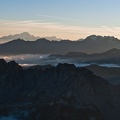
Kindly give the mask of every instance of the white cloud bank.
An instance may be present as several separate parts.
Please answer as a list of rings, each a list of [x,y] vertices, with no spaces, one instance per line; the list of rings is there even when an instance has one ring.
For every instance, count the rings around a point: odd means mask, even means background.
[[[87,37],[89,35],[96,34],[94,35],[110,36],[114,36],[118,38],[120,38],[120,27],[109,27],[105,26],[95,27],[90,27],[76,26],[72,25],[70,26],[66,25],[56,22],[51,22],[40,20],[32,20],[20,21],[4,20],[0,20],[0,37],[11,34],[14,34],[24,32],[28,32],[36,36],[44,37],[51,36],[55,36],[59,38],[66,39],[76,40],[78,39]]]

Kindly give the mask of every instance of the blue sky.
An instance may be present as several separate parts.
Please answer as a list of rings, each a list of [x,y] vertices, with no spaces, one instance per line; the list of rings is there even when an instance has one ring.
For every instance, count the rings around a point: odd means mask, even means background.
[[[43,37],[48,36],[54,36],[61,37],[67,39],[75,39],[84,38],[89,35],[92,34],[103,35],[107,35],[114,36],[120,38],[120,14],[119,16],[120,9],[119,4],[120,6],[120,0],[0,0],[0,36],[11,34],[19,33],[24,31],[29,32],[34,35]]]

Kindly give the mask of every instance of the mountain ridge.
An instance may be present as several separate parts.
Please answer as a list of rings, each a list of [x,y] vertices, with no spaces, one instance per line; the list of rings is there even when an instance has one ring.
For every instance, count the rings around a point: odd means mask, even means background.
[[[69,52],[83,52],[89,54],[97,53],[101,53],[114,48],[120,49],[120,42],[117,38],[106,36],[108,37],[96,36],[94,34],[94,39],[93,41],[93,36],[90,36],[85,39],[81,41],[77,40],[79,41],[62,40],[60,41],[52,41],[48,40],[45,38],[40,38],[35,41],[24,41],[23,43],[19,44],[19,41],[23,41],[21,39],[15,40],[5,43],[1,44],[0,47],[0,54],[33,54],[67,54]],[[102,40],[98,40],[101,39],[102,37]],[[91,39],[92,37],[92,41]],[[16,44],[15,42],[16,40]],[[17,52],[18,51],[20,52]]]
[[[60,54],[53,54],[48,57],[53,58],[64,59],[68,60],[70,59],[74,62],[72,63],[89,63],[94,64],[92,63],[101,64],[111,64],[120,65],[119,58],[120,60],[120,49],[114,48],[111,49],[102,53],[98,53],[88,54],[81,52],[70,52],[64,55]]]
[[[93,74],[94,73],[85,68],[78,68],[71,64],[59,64],[55,67],[46,68],[44,69],[32,68],[24,69],[15,62],[13,61],[7,63],[7,62],[0,58],[0,99],[0,116],[3,115],[5,116],[10,115],[14,116],[18,118],[22,118],[32,120],[32,119],[36,120],[40,119],[45,120],[53,120],[68,119],[72,120],[73,117],[76,120],[87,120],[91,119],[100,120],[115,120],[113,119],[119,120],[120,118],[119,112],[120,102],[119,100],[120,92],[119,93],[120,87],[112,85],[106,80],[100,77]],[[24,113],[28,113],[27,115]]]
[[[0,38],[0,43],[3,43],[8,42],[12,40],[19,39],[24,39],[26,41],[34,41],[41,38],[38,36],[39,37],[37,37],[33,35],[31,35],[31,34],[27,32],[25,32],[21,33],[12,35],[4,36]],[[62,39],[55,37],[57,36],[52,36],[50,37],[42,37],[42,38],[46,38],[48,40],[58,40],[58,41]]]
[[[5,43],[3,42],[7,42],[11,40],[18,39],[30,40],[34,40],[39,39],[39,37],[35,37],[35,36],[30,34],[27,32],[23,32],[23,33],[12,35],[4,36],[0,38],[0,42]]]
[[[91,71],[96,75],[101,76],[101,77],[106,79],[107,80],[111,83],[117,85],[119,85],[120,83],[120,68],[119,67],[115,68],[117,67],[111,67],[113,68],[109,67],[99,66],[95,64],[91,65],[84,67],[88,69]]]

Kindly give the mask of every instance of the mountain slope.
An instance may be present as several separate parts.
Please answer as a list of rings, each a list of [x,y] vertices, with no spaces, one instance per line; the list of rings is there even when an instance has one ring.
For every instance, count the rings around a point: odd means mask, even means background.
[[[120,84],[120,68],[118,67],[119,68],[114,67],[110,68],[96,65],[94,64],[95,65],[86,66],[85,68],[89,69],[91,71],[96,75],[101,76],[103,78],[104,78],[110,82],[110,83],[118,85],[116,84]]]
[[[15,116],[17,118],[21,118],[27,120],[27,119],[32,120],[36,120],[40,119],[45,120],[72,120],[74,117],[74,120],[89,120],[93,119],[98,120],[120,120],[120,103],[119,99],[120,93],[120,87],[112,85],[106,81],[106,80],[94,75],[93,73],[85,68],[77,68],[73,65],[67,64],[59,64],[59,66],[42,69],[38,67],[26,69],[24,70],[16,63],[14,61],[7,63],[2,59],[0,62],[0,99],[0,115],[8,116],[9,115]]]

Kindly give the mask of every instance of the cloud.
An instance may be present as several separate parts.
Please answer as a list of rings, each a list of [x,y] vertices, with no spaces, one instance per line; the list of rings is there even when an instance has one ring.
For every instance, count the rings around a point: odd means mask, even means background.
[[[67,18],[55,16],[45,15],[39,15],[38,13],[38,16],[50,18],[60,19],[61,21],[61,19],[65,20],[74,21],[80,21],[76,19]]]
[[[32,20],[20,21],[4,20],[0,20],[0,36],[2,36],[6,35],[19,33],[24,32],[28,32],[36,36],[45,37],[51,36],[55,36],[59,38],[75,40],[82,38],[84,38],[88,36],[89,35],[93,34],[107,36],[114,36],[120,38],[120,27],[113,27],[103,26],[105,25],[98,27],[90,27],[76,26],[72,25],[68,26],[69,25],[62,24],[58,22],[51,22],[44,20]]]

